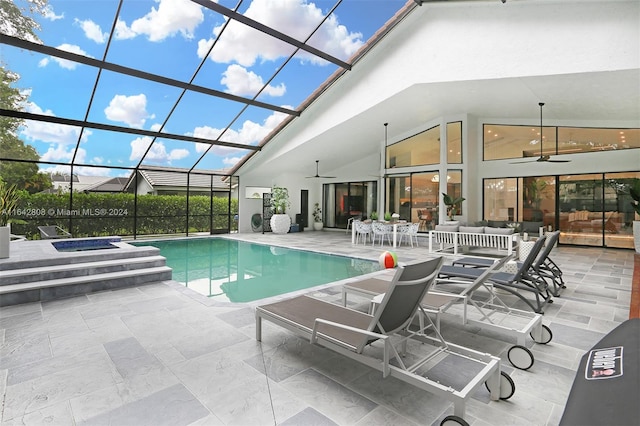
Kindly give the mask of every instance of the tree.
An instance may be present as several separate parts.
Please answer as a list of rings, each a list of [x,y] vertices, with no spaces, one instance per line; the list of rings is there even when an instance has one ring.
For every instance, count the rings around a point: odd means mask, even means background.
[[[34,42],[41,42],[35,32],[41,28],[37,21],[31,16],[35,14],[46,15],[48,4],[48,0],[0,0],[0,32],[12,36]],[[18,3],[23,5],[19,7]]]
[[[4,116],[0,116],[0,157],[4,159],[21,160],[27,161],[0,161],[0,178],[8,184],[24,189],[31,193],[39,192],[52,187],[51,179],[38,173],[39,167],[35,162],[41,158],[33,146],[25,144],[18,136],[18,129],[23,124],[23,120]],[[18,80],[19,76],[6,69],[4,66],[0,66],[0,76],[2,83],[0,87],[0,108],[18,110],[26,99],[25,95],[12,85]]]
[[[34,147],[25,144],[18,136],[18,131],[24,120],[0,116],[0,157],[7,160],[26,160],[24,161],[0,161],[0,179],[10,185],[15,185],[32,193],[38,192],[52,187],[50,177],[38,173],[38,165],[34,161],[38,161],[40,157]],[[40,42],[35,32],[41,27],[32,16],[37,13],[45,15],[47,8],[47,0],[28,0],[16,1],[0,0],[0,31],[9,35],[36,42]],[[4,64],[0,64],[0,107],[9,110],[21,110],[27,99],[26,95],[14,86],[21,76],[6,68]],[[22,7],[17,4],[22,3]]]

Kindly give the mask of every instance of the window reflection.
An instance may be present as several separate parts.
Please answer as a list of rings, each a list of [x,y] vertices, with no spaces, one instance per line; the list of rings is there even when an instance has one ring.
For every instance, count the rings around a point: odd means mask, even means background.
[[[562,127],[543,127],[543,138],[542,155],[557,155],[587,152],[595,152],[625,149],[640,149],[640,129],[592,128]],[[485,124],[483,134],[484,160],[491,160],[540,156],[540,126],[530,126],[498,125]]]
[[[387,147],[386,158],[386,167],[391,168],[438,164],[440,160],[440,126],[436,126],[426,131],[410,137]]]
[[[447,123],[447,162],[450,164],[462,164],[462,122]]]

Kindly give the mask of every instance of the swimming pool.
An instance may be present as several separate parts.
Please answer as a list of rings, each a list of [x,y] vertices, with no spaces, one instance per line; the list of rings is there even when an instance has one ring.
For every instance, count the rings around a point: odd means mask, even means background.
[[[156,246],[167,260],[167,265],[173,269],[173,279],[200,293],[217,300],[241,303],[249,302],[308,288],[380,270],[381,268],[377,262],[372,261],[258,244],[217,237],[141,242],[131,243],[137,246]]]

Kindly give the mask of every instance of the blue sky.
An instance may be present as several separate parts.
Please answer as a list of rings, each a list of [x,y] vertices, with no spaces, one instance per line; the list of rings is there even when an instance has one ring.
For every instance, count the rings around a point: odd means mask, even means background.
[[[233,21],[218,38],[226,21],[225,17],[188,0],[124,0],[106,58],[109,62],[178,80],[189,81],[205,57],[205,63],[193,80],[193,84],[252,99],[277,70],[282,69],[256,99],[263,102],[294,109],[336,70],[336,66],[302,51],[284,65],[294,47]],[[220,140],[254,146],[287,116],[283,113],[250,106],[241,114],[244,104],[188,91],[173,112],[169,115],[181,93],[180,89],[107,71],[101,73],[92,99],[92,92],[99,69],[1,44],[1,59],[8,68],[22,76],[17,85],[30,94],[25,111],[79,120],[83,120],[90,104],[87,120],[100,123],[215,139],[230,125]],[[42,170],[68,172],[70,162],[111,167],[136,167],[152,138],[85,128],[80,139],[80,128],[29,121],[19,136],[38,150],[42,160],[62,164],[41,166]],[[97,59],[103,59],[119,2],[115,0],[50,0],[47,17],[36,16],[42,27],[38,34],[45,45]],[[405,0],[344,0],[309,42],[312,46],[345,61],[405,4]],[[237,11],[303,42],[334,5],[334,0],[254,0],[244,2]],[[158,138],[142,162],[146,165],[191,168],[210,146]],[[213,146],[198,165],[198,169],[217,170],[231,167],[250,151],[242,149]],[[118,176],[129,174],[123,170],[80,167],[73,170],[77,174]],[[226,0],[218,0],[220,5],[233,9],[236,3]]]

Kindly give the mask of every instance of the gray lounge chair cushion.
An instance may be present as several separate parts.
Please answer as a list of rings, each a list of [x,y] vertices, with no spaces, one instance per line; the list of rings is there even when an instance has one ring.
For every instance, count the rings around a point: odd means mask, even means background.
[[[435,228],[436,232],[437,231],[458,232],[459,228],[459,225],[436,225]]]
[[[482,226],[475,227],[473,226],[460,226],[459,228],[459,232],[470,233],[484,233],[484,227]]]
[[[277,315],[302,327],[306,328],[310,334],[316,319],[326,319],[363,330],[367,330],[371,323],[373,316],[317,299],[305,295],[261,306],[261,309]],[[362,334],[343,329],[321,324],[317,331],[350,346],[358,347],[366,337]]]
[[[502,228],[484,227],[484,232],[487,234],[508,235],[509,235],[513,234],[514,230],[513,228]]]
[[[344,284],[350,288],[355,289],[363,293],[371,294],[369,295],[374,296],[387,292],[392,282],[375,278],[369,278],[356,281],[351,283]]]

